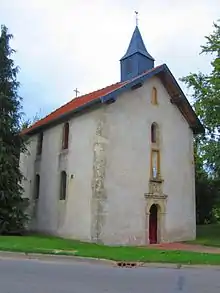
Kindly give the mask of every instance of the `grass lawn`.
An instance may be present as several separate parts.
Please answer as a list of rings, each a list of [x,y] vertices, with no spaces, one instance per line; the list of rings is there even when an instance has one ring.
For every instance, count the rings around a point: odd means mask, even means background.
[[[220,254],[213,254],[185,251],[171,251],[154,249],[133,247],[112,247],[101,245],[79,242],[81,241],[68,240],[55,237],[43,236],[33,235],[35,236],[0,236],[0,250],[5,251],[9,251],[50,254],[57,254],[81,256],[123,261],[131,261],[154,262],[167,263],[190,264],[205,264],[220,265]],[[211,230],[202,227],[199,231],[199,236],[196,243],[204,244],[206,239],[206,244],[212,245],[210,243],[220,244],[220,238],[217,237],[218,233],[217,228],[213,226]],[[216,237],[212,236],[216,232]]]
[[[220,247],[220,224],[213,224],[211,225],[205,225],[197,226],[197,239],[187,243],[198,244],[208,246]]]

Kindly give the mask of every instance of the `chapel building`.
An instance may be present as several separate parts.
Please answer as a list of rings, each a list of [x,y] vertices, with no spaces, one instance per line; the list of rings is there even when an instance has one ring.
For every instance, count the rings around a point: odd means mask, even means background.
[[[29,137],[28,152],[21,155],[20,165],[25,178],[23,182],[25,196],[30,198],[30,210],[31,218],[30,229],[69,238],[112,245],[144,245],[156,243],[192,240],[196,235],[195,196],[195,181],[193,139],[194,135],[203,131],[203,127],[173,75],[166,64],[154,66],[155,60],[146,49],[138,26],[136,26],[126,53],[120,60],[121,80],[117,83],[88,94],[75,98],[22,132]]]

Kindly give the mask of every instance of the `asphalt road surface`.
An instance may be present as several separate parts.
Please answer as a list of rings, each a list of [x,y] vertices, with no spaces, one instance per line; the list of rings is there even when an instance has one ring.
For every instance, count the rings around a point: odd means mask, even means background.
[[[199,293],[220,293],[220,270],[210,269],[194,269],[142,268],[117,268],[104,265],[87,263],[73,262],[55,262],[32,260],[22,260],[0,259],[0,293],[106,293],[104,292],[113,293],[172,293],[176,292]]]

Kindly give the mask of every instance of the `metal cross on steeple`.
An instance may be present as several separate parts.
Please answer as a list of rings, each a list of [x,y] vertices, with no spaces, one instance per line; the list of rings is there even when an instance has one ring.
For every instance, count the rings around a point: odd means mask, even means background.
[[[79,92],[80,93],[77,88],[73,91],[76,93],[76,97],[78,97]]]
[[[138,11],[135,11],[136,19],[136,26],[138,26]]]

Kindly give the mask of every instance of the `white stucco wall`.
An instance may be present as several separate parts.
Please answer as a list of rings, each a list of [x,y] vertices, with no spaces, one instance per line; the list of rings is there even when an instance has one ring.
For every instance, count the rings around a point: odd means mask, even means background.
[[[109,125],[109,129],[108,138],[110,142],[106,151],[107,163],[105,178],[105,186],[107,195],[105,224],[102,231],[102,239],[105,243],[112,244],[136,244],[141,245],[146,243],[147,234],[146,227],[145,200],[144,195],[148,190],[148,184],[150,176],[150,151],[151,123],[156,122],[158,123],[160,130],[161,175],[164,180],[164,187],[163,192],[168,195],[165,219],[166,236],[164,241],[169,241],[190,239],[195,237],[195,204],[194,183],[192,137],[192,132],[184,118],[176,106],[172,105],[167,92],[159,80],[156,77],[146,82],[140,89],[122,94],[114,104],[109,105],[106,111],[106,115]],[[151,103],[151,94],[153,85],[157,88],[159,105],[154,107]]]
[[[63,218],[65,218],[58,231],[64,236],[77,239],[86,240],[91,240],[91,197],[92,195],[91,184],[93,172],[93,147],[95,130],[96,128],[95,111],[94,111],[70,120],[70,134],[69,147],[67,161],[67,174],[69,175],[68,186],[68,199],[60,205],[62,210],[62,205],[65,206],[64,210],[67,214],[63,213]],[[71,174],[73,175],[73,179],[70,178]]]
[[[28,211],[31,217],[32,217],[34,205],[33,197],[34,195],[34,186],[35,170],[34,165],[35,167],[36,149],[36,137],[32,137],[28,142],[26,146],[27,148],[25,152],[20,154],[20,169],[24,177],[23,182],[22,180],[22,185],[24,189],[23,195],[24,197],[29,199],[30,201],[29,208],[28,206]],[[32,229],[35,225],[35,219],[34,219],[29,223],[28,224],[30,229]]]
[[[32,136],[29,146],[30,150],[29,156],[22,154],[20,164],[22,172],[28,178],[24,182],[25,191],[24,195],[33,198],[34,190],[34,180],[37,173],[40,175],[40,193],[36,208],[37,208],[37,215],[31,224],[31,228],[42,231],[83,240],[91,240],[91,220],[90,203],[92,190],[91,190],[93,154],[93,143],[96,125],[95,114],[95,110],[91,113],[87,113],[69,121],[70,128],[69,131],[69,147],[68,151],[61,151],[63,124],[54,127],[44,131],[43,145],[41,158],[36,161],[36,156],[37,136]],[[67,182],[67,196],[65,201],[59,201],[60,185],[60,173],[62,170],[66,171],[68,177]]]
[[[62,124],[44,131],[43,149],[41,160],[36,162],[36,136],[31,137],[30,156],[21,156],[21,168],[28,180],[24,182],[25,190],[25,195],[31,197],[33,192],[34,177],[37,171],[41,175],[40,194],[37,210],[37,219],[32,222],[33,227],[43,231],[81,240],[95,241],[96,233],[105,244],[116,244],[143,245],[147,243],[146,218],[146,201],[144,194],[149,191],[148,187],[150,175],[150,128],[153,121],[158,123],[160,131],[161,176],[164,180],[163,187],[163,192],[168,195],[165,219],[165,226],[166,234],[163,241],[177,241],[195,238],[195,201],[192,133],[186,121],[176,106],[170,103],[170,99],[160,80],[155,77],[148,81],[139,89],[122,94],[114,104],[106,105],[73,118],[69,121],[70,127],[69,151],[61,153]],[[60,173],[64,169],[68,174],[67,194],[66,201],[59,201]],[[157,88],[159,105],[154,107],[151,103],[151,93],[153,85]]]

